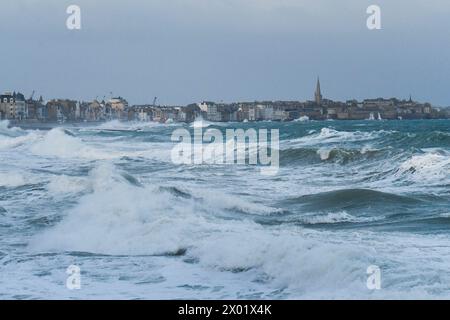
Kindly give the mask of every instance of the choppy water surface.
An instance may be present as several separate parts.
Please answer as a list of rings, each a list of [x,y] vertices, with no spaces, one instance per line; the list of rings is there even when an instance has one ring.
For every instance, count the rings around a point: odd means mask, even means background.
[[[145,299],[150,298],[286,299],[303,298],[450,298],[450,121],[377,121],[355,122],[325,121],[327,122],[258,123],[209,125],[213,128],[278,128],[280,132],[280,169],[277,176],[263,176],[257,166],[217,165],[173,165],[170,155],[173,144],[169,137],[176,128],[191,126],[178,124],[167,125],[112,122],[97,126],[55,128],[49,131],[8,128],[6,121],[0,124],[0,299],[87,298]],[[82,270],[82,289],[74,291],[65,288],[66,268],[74,263]],[[367,268],[375,264],[382,269],[382,290],[373,291],[366,289]]]

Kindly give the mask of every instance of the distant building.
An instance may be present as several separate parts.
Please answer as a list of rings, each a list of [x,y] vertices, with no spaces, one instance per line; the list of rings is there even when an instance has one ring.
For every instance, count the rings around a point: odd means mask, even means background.
[[[21,93],[6,93],[0,96],[0,119],[10,119],[14,121],[40,121],[44,122],[69,121],[103,121],[115,119],[126,121],[153,121],[167,123],[172,122],[192,122],[201,117],[207,120],[217,122],[240,121],[290,121],[302,117],[306,117],[312,120],[323,120],[327,119],[346,120],[433,119],[450,118],[450,110],[436,108],[427,103],[414,102],[411,96],[407,99],[386,98],[366,99],[362,101],[354,100],[348,100],[344,102],[323,98],[321,90],[320,78],[317,78],[314,100],[304,101],[286,101],[282,100],[229,103],[218,103],[205,101],[184,106],[156,106],[155,99],[152,104],[129,106],[127,101],[121,97],[111,98],[108,102],[95,100],[91,102],[84,102],[65,99],[54,99],[44,103],[42,97],[38,100],[33,100],[34,91],[27,101]]]
[[[136,120],[144,122],[152,121],[153,119],[153,113],[152,106],[148,105],[141,105],[139,106],[133,106],[134,113],[134,117],[130,115],[129,118],[133,118],[129,120]]]
[[[238,109],[239,109],[238,105],[234,104],[222,104],[218,105],[218,111],[221,115],[221,120],[219,120],[223,122],[234,121],[232,122],[237,121],[238,117]]]
[[[278,121],[287,121],[289,118],[290,117],[289,112],[286,111],[279,108],[275,108],[273,111],[273,119],[271,120]]]
[[[28,111],[27,106],[24,95],[20,93],[13,93],[7,92],[0,96],[0,111],[2,119],[23,120],[28,118]]]
[[[100,102],[96,100],[93,100],[92,102],[87,105],[87,110],[85,110],[84,116],[84,120],[89,121],[98,121],[105,120],[107,119],[106,114],[106,108],[105,104]],[[77,106],[74,109],[77,110]],[[79,105],[79,103],[76,104]]]
[[[117,98],[112,98],[109,100],[109,104],[110,104],[113,110],[118,111],[124,111],[127,106],[128,108],[128,103],[124,98],[120,97],[115,97]]]
[[[376,99],[365,99],[363,102],[363,108],[367,110],[372,109],[386,108],[393,107],[395,104],[395,100],[393,99],[387,99],[380,98]]]
[[[219,110],[219,106],[217,104],[213,103],[207,105],[207,120],[212,121],[218,122],[222,121],[222,114]]]
[[[75,121],[76,117],[77,101],[66,99],[54,99],[47,102],[46,106],[47,116],[47,120],[52,121],[64,122],[65,121]]]
[[[203,117],[203,112],[199,106],[198,104],[190,104],[185,107],[181,107],[179,113],[178,118],[180,119],[177,121],[186,122],[192,122],[199,117]]]
[[[152,113],[152,120],[156,122],[164,123],[169,122],[176,121],[178,116],[178,112],[179,112],[178,108],[172,107],[161,106],[153,108]]]
[[[253,105],[248,107],[248,121],[257,121],[260,117],[260,107],[259,109],[257,105]]]
[[[120,119],[124,118],[128,118],[128,115],[125,116],[125,111],[128,107],[128,102],[123,98],[119,96],[119,97],[112,98],[108,101],[108,105],[110,106],[114,118]]]
[[[273,120],[274,110],[272,106],[266,105],[258,105],[258,107],[260,110],[260,119],[263,120]]]
[[[33,120],[45,121],[46,120],[48,115],[47,113],[47,109],[44,103],[42,96],[38,100],[34,100],[31,98],[26,101],[28,112],[28,119]]]

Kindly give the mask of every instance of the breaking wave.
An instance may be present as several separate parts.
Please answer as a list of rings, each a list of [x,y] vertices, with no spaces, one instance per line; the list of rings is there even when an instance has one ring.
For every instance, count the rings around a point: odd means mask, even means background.
[[[85,144],[78,138],[70,134],[65,130],[60,128],[56,128],[51,130],[43,136],[36,143],[32,145],[30,149],[35,155],[65,158],[102,158],[109,159],[110,155],[100,152]]]
[[[280,160],[283,165],[291,166],[300,163],[312,163],[329,162],[343,164],[356,161],[372,161],[385,158],[384,157],[390,150],[372,148],[365,146],[360,149],[343,148],[336,146],[331,146],[329,147],[321,147],[317,148],[311,147],[285,149],[280,151]]]
[[[366,132],[358,131],[350,132],[344,131],[340,131],[325,127],[321,129],[318,133],[314,132],[306,136],[288,141],[287,140],[286,147],[298,147],[311,145],[315,145],[327,143],[347,142],[354,141],[369,141],[377,138],[381,136],[390,134],[395,131],[383,131],[385,130],[377,131]]]
[[[328,224],[351,223],[363,223],[377,221],[384,219],[384,216],[378,217],[357,217],[350,214],[344,211],[329,213],[324,214],[304,216],[299,218],[302,223],[308,225]]]
[[[19,282],[32,297],[42,298],[42,283],[60,283],[58,276],[52,273],[55,267],[79,263],[96,285],[83,287],[78,297],[159,298],[162,291],[169,298],[211,297],[216,298],[347,298],[447,297],[450,277],[446,271],[450,262],[448,248],[450,183],[446,125],[432,122],[429,131],[405,121],[395,126],[390,122],[372,122],[365,127],[359,123],[309,121],[302,123],[250,123],[255,126],[280,128],[280,170],[276,176],[263,176],[251,166],[224,166],[206,165],[176,166],[170,160],[172,127],[150,124],[147,128],[115,122],[93,127],[56,128],[46,132],[18,130],[0,126],[0,155],[5,165],[0,168],[1,229],[5,236],[0,238],[0,251],[6,253],[5,276],[0,284],[16,289]],[[383,289],[376,293],[366,289],[367,267],[374,264],[383,269]],[[56,298],[67,297],[66,289],[56,290],[50,285],[47,289]]]
[[[363,268],[370,256],[356,248],[345,248],[331,244],[321,243],[297,232],[277,229],[267,229],[251,221],[224,220],[216,218],[214,214],[230,205],[237,206],[236,202],[227,204],[219,193],[216,198],[211,198],[211,194],[202,194],[208,201],[196,201],[191,197],[179,196],[180,191],[174,193],[172,188],[162,188],[155,186],[140,187],[131,183],[110,164],[101,164],[89,173],[91,192],[81,198],[78,205],[71,209],[57,225],[44,231],[32,239],[28,248],[36,252],[83,252],[112,255],[170,255],[181,253],[202,266],[223,271],[240,272],[251,269],[255,271],[261,281],[269,281],[275,285],[296,288],[317,289],[331,279],[342,273],[346,274],[345,286],[351,280],[354,286],[363,288],[360,274],[355,269],[355,265]],[[338,265],[331,269],[327,266],[338,256],[345,257],[347,263]],[[332,283],[337,287],[344,285],[344,280],[336,280]],[[286,268],[295,264],[296,268]]]
[[[414,155],[409,159],[400,164],[400,170],[405,175],[414,180],[424,181],[445,181],[450,182],[450,156],[447,152],[441,151],[443,152],[430,152],[419,155]]]
[[[0,187],[13,187],[11,188],[22,186],[27,184],[28,182],[26,178],[22,175],[18,173],[11,172],[5,173],[0,172]]]

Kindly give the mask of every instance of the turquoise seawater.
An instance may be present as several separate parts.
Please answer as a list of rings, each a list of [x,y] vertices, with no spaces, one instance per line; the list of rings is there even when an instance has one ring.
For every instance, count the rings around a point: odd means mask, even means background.
[[[229,129],[279,129],[279,168],[276,175],[262,175],[259,165],[174,164],[170,155],[176,143],[170,140],[174,130],[183,128],[193,132],[194,126],[185,124],[122,123],[116,121],[94,126],[84,125],[66,125],[46,131],[9,128],[6,122],[0,122],[0,299],[70,299],[138,299],[197,298],[236,299],[382,298],[450,298],[450,120],[425,120],[421,121],[329,121],[234,123],[203,123],[203,130],[217,129],[224,133]],[[79,266],[81,273],[81,289],[69,290],[66,286],[69,265]],[[381,290],[372,290],[367,287],[367,270],[372,264],[380,268]]]

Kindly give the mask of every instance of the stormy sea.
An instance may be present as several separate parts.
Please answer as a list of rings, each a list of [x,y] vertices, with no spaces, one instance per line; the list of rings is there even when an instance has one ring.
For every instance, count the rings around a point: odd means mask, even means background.
[[[0,122],[0,299],[367,299],[450,298],[450,120],[400,121],[319,121],[236,123],[202,123],[203,127],[225,130],[231,128],[279,129],[279,151],[280,167],[277,175],[262,175],[258,165],[174,164],[171,159],[172,133],[177,128],[194,129],[192,124],[123,123],[116,121],[93,125],[59,125],[47,130],[14,128],[4,121]],[[68,269],[73,264],[80,269],[80,288],[73,290],[67,287]],[[368,286],[369,266],[379,267],[380,287],[375,289]]]

